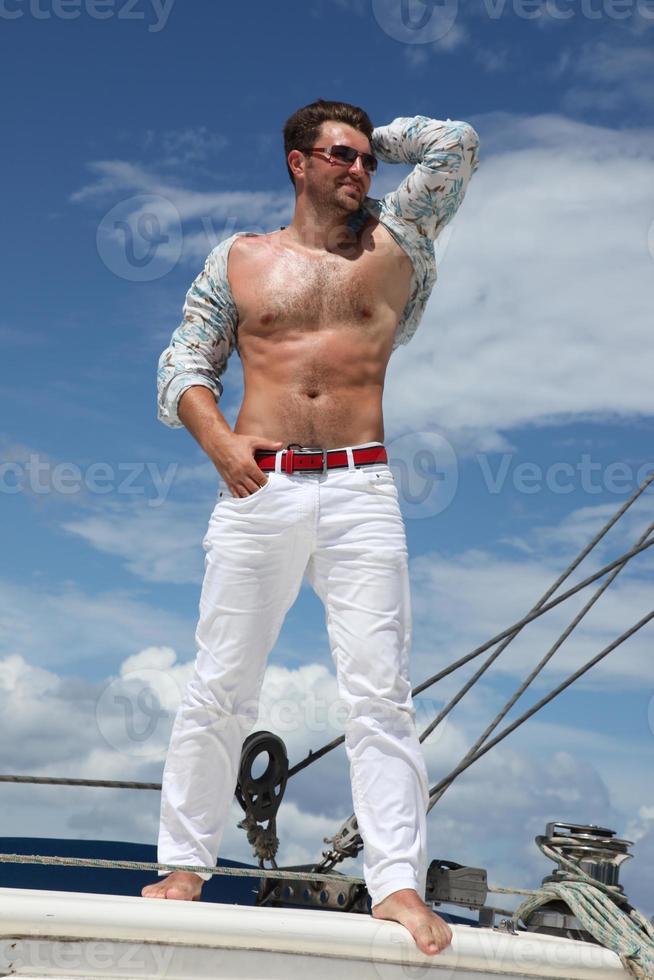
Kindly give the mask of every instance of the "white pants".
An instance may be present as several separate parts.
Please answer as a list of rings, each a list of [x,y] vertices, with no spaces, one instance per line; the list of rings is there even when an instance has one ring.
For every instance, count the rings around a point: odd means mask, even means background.
[[[345,726],[345,747],[350,766],[353,802],[362,840],[364,876],[374,906],[399,888],[414,888],[424,898],[427,863],[426,845],[427,773],[416,729],[409,674],[411,614],[406,537],[392,470],[383,462],[354,468],[350,447],[346,447],[350,467],[288,474],[281,472],[281,451],[276,454],[276,471],[267,472],[268,481],[249,497],[232,497],[224,481],[204,539],[205,568],[196,638],[198,651],[194,672],[174,722],[163,778],[158,854],[159,862],[214,867],[238,776],[242,743],[257,721],[259,696],[267,660],[288,611],[298,595],[304,574],[324,605],[329,642],[336,669],[339,695],[350,711]]]

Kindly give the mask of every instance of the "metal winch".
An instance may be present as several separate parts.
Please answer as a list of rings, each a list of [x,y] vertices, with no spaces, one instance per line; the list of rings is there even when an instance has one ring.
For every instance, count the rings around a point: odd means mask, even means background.
[[[614,899],[619,903],[627,901],[619,881],[620,866],[632,857],[628,850],[633,842],[617,838],[613,830],[595,825],[583,825],[568,823],[551,822],[546,825],[546,833],[536,837],[536,843],[553,860],[558,860],[558,867],[553,873],[543,878],[542,885],[568,881],[575,870],[565,862],[570,862],[582,872],[604,885],[611,887]],[[531,931],[590,941],[595,941],[583,928],[564,902],[553,900],[530,914],[527,928]]]

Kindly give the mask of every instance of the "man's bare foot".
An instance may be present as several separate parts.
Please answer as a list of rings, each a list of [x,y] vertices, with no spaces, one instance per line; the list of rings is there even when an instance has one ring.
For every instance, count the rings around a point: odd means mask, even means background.
[[[429,955],[437,954],[450,944],[453,935],[446,922],[432,911],[420,898],[415,890],[407,888],[394,892],[372,908],[372,914],[374,918],[396,921],[409,930],[420,950]]]
[[[199,900],[204,880],[198,875],[192,872],[176,871],[156,882],[146,886],[142,890],[142,896],[155,899],[194,900]]]

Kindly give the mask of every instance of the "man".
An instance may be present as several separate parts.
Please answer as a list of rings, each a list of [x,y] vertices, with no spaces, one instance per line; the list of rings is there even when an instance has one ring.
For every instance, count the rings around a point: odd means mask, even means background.
[[[266,661],[305,575],[325,605],[327,629],[341,697],[350,709],[345,728],[355,813],[364,846],[364,874],[375,918],[397,920],[410,930],[422,952],[436,954],[452,940],[448,925],[425,905],[427,775],[415,725],[408,666],[411,619],[406,541],[396,488],[383,445],[382,397],[386,368],[392,351],[414,334],[436,278],[433,241],[458,208],[477,165],[478,136],[469,124],[417,116],[374,129],[365,111],[346,103],[318,100],[291,115],[284,128],[287,168],[297,196],[291,225],[269,234],[237,233],[216,247],[187,295],[183,320],[159,364],[159,418],[170,426],[187,426],[222,476],[222,488],[204,540],[206,570],[200,602],[195,671],[175,720],[163,780],[158,858],[163,864],[214,866],[237,777],[242,742],[255,723]],[[233,348],[238,349],[244,371],[244,397],[233,433],[216,405],[224,389],[219,379]],[[203,876],[177,871],[143,890],[145,897],[193,900],[199,897]],[[400,186],[381,200],[367,197],[377,160],[416,164]]]

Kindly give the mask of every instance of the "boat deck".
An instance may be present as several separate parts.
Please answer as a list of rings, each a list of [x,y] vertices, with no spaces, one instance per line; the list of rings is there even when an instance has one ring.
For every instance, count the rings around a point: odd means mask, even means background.
[[[397,923],[377,921],[366,915],[321,910],[273,908],[228,904],[149,900],[139,897],[0,887],[0,976],[68,980],[75,978],[165,978],[169,980],[308,980],[334,980],[335,973],[349,980],[420,980],[427,977],[478,980],[485,978],[557,978],[561,980],[618,980],[629,975],[615,954],[593,944],[523,932],[513,936],[503,931],[453,924],[453,944],[435,958],[419,952],[408,932]]]

